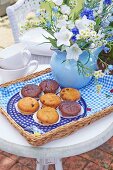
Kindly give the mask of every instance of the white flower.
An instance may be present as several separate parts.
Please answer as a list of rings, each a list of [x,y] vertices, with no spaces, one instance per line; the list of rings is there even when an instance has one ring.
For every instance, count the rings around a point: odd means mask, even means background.
[[[95,42],[94,44],[93,42],[90,46],[91,49],[94,49],[96,46]]]
[[[63,15],[59,18],[65,19],[67,22],[68,18],[68,15]]]
[[[61,8],[62,15],[63,14],[65,14],[69,15],[71,11],[70,7],[66,5],[62,5]]]
[[[94,76],[96,79],[104,77],[105,74],[101,71],[103,70],[99,70],[94,72]]]
[[[108,43],[106,40],[102,40],[102,44],[105,45]]]
[[[103,4],[104,0],[101,0],[99,5],[99,9],[97,13],[100,14],[103,12]]]
[[[105,34],[97,32],[99,33],[94,32],[96,31],[91,31],[90,38],[88,39],[94,42],[94,43],[99,42],[102,44],[103,40],[105,36]]]
[[[82,53],[82,51],[76,43],[74,44],[70,47],[67,47],[66,52],[67,50],[67,57],[66,55],[67,59],[75,59],[77,62],[79,58],[80,53],[81,55]]]
[[[88,29],[84,30],[82,30],[81,29],[80,34],[84,40],[85,39],[86,39],[90,37],[90,32],[92,32]]]
[[[91,31],[91,33],[90,33],[92,37],[94,37],[98,34],[97,33],[96,31]]]
[[[77,34],[76,37],[77,40],[82,39],[82,36],[79,34]]]
[[[90,29],[93,30],[94,30],[94,27],[96,23],[91,22],[89,26]]]
[[[59,32],[54,33],[54,36],[57,40],[57,45],[58,47],[62,45],[70,46],[70,38],[72,37],[73,33],[67,29],[67,28],[63,26]]]
[[[75,25],[73,21],[69,20],[67,23],[68,28],[70,29],[74,28]]]
[[[86,15],[85,17],[84,15],[83,18],[78,20],[76,20],[75,25],[78,29],[80,32],[80,30],[84,30],[88,29],[90,25],[95,25],[95,22],[92,20],[87,19]]]
[[[57,23],[56,27],[58,28],[62,28],[63,26],[66,27],[67,23],[68,22],[64,19],[60,19],[56,21],[58,22]]]
[[[51,0],[58,6],[62,5],[63,1],[64,0]]]
[[[87,30],[81,30],[80,29],[79,34],[76,35],[77,40],[80,39],[87,39],[91,37],[91,30],[89,29],[85,29]]]

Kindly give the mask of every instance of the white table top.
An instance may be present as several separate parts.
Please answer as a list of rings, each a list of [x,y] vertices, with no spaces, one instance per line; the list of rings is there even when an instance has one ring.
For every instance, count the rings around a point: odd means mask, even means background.
[[[28,144],[28,143],[25,138],[21,136],[17,130],[10,125],[10,124],[2,114],[0,114],[0,149],[5,151],[11,153],[21,156],[36,158],[41,158],[62,157],[66,157],[74,155],[78,155],[93,149],[99,146],[105,142],[110,138],[113,136],[113,113],[111,113],[111,114],[103,118],[84,128],[83,128],[69,136],[49,143],[39,147],[34,147]],[[48,65],[44,65],[43,67],[42,65],[37,69],[40,70],[48,67]]]

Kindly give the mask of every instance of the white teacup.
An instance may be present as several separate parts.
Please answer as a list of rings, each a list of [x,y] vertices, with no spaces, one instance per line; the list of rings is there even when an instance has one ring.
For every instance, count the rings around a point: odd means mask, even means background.
[[[4,69],[19,69],[24,67],[29,63],[31,59],[31,55],[30,51],[25,48],[25,45],[21,44],[22,43],[18,43],[16,44],[15,44],[7,48],[2,50],[0,53],[0,67]]]
[[[20,69],[12,70],[4,69],[0,68],[0,76],[1,84],[7,82],[14,80],[18,78],[19,78],[23,77],[32,73],[37,69],[38,65],[38,61],[37,60],[33,60],[31,61],[30,61],[28,65]]]

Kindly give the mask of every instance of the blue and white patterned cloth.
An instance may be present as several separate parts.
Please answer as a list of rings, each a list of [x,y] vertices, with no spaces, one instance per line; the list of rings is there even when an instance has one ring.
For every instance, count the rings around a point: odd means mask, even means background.
[[[111,89],[113,89],[113,76],[111,75],[107,75],[103,77],[104,78],[99,79],[98,83],[102,85],[101,93],[98,94],[96,88],[96,83],[94,79],[93,78],[89,85],[84,88],[81,89],[81,94],[84,99],[86,103],[88,108],[91,108],[91,111],[87,112],[87,116],[91,115],[113,104],[113,93],[111,93]]]
[[[91,81],[89,85],[84,88],[80,89],[81,95],[83,99],[81,99],[80,103],[83,107],[84,109],[84,113],[79,117],[72,118],[66,119],[68,118],[62,118],[60,122],[51,126],[43,126],[35,122],[32,115],[28,116],[24,116],[18,112],[17,111],[15,107],[15,103],[17,103],[20,98],[19,93],[22,87],[23,87],[27,84],[38,84],[42,81],[48,79],[54,79],[54,75],[51,72],[46,74],[32,79],[24,82],[13,84],[15,85],[11,85],[5,88],[0,88],[0,107],[1,107],[6,111],[9,113],[9,114],[15,121],[17,123],[26,130],[30,132],[29,127],[29,126],[33,125],[31,126],[37,127],[38,130],[39,128],[39,132],[45,133],[54,129],[58,127],[68,123],[74,120],[75,121],[81,118],[82,117],[88,116],[94,114],[99,111],[113,104],[113,93],[111,93],[111,89],[113,89],[113,76],[107,75],[99,80],[99,84],[103,85],[102,86],[102,89],[100,94],[97,93],[96,88],[95,80],[93,78]],[[86,112],[86,104],[90,110]],[[85,103],[84,101],[85,99]]]

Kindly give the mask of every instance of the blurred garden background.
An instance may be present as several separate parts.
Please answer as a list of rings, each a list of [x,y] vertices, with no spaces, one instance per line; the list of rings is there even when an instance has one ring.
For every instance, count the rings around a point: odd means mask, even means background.
[[[0,50],[7,47],[8,46],[9,46],[14,43],[14,42],[10,26],[8,18],[6,14],[6,8],[10,5],[14,4],[17,0],[0,0]]]

